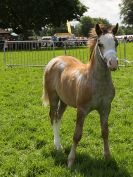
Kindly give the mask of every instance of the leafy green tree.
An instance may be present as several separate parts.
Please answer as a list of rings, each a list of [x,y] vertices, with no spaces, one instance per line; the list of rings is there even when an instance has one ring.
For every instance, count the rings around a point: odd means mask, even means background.
[[[122,3],[120,5],[121,12],[121,16],[123,19],[123,23],[129,25],[133,25],[133,0],[122,0]]]
[[[121,28],[123,31],[125,35],[133,35],[133,28],[129,26],[122,26]]]
[[[80,22],[80,23],[77,27],[78,29],[76,30],[79,30],[78,34],[80,34],[82,36],[88,37],[89,35],[89,33],[90,29],[94,27],[97,23],[101,24],[105,24],[106,26],[110,26],[111,25],[108,21],[108,20],[100,18],[92,18],[88,16],[83,16],[85,17],[81,17]]]
[[[119,28],[117,34],[118,35],[124,35],[125,33],[124,29],[122,28],[124,27],[119,26]]]
[[[107,26],[111,26],[111,25],[107,19],[99,18],[93,18],[94,22],[94,25],[98,24],[97,23],[106,25]]]
[[[32,30],[33,28],[36,32],[37,31],[42,27],[50,24],[54,26],[60,26],[63,22],[64,24],[67,20],[78,19],[79,19],[87,9],[79,0],[3,0],[5,1],[0,1],[0,22],[1,26],[7,27],[11,27],[17,33],[22,33],[26,36],[24,37],[27,38],[27,30]]]
[[[88,37],[90,29],[94,27],[94,22],[93,18],[92,18],[88,16],[83,16],[85,17],[81,17],[80,22],[80,32],[81,36],[83,36]]]

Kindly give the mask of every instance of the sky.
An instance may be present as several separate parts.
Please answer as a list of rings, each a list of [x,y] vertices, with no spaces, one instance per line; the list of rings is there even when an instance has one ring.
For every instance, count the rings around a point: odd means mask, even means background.
[[[119,4],[120,4],[122,0],[80,0],[82,3],[88,7],[89,7],[88,11],[83,15],[89,16],[93,18],[101,17],[102,18],[106,18],[110,23],[114,25],[118,22],[120,25],[121,23],[120,15],[120,11]]]

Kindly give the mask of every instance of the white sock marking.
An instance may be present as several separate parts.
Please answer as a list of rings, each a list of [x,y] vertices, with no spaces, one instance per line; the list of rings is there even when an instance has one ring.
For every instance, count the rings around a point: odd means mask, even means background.
[[[60,143],[60,126],[61,120],[58,120],[56,123],[54,120],[53,125],[54,139],[54,143],[56,147],[57,150],[61,150],[62,148],[61,144]]]

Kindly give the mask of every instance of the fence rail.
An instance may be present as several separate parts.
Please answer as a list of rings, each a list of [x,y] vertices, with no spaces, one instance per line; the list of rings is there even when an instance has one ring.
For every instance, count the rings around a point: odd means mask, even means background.
[[[30,66],[34,67],[39,66],[45,66],[48,62],[48,61],[56,56],[63,55],[68,55],[73,56],[85,63],[87,63],[90,54],[90,50],[87,46],[87,41],[85,40],[73,40],[56,42],[43,40],[41,41],[7,41],[3,44],[4,52],[4,60],[5,66],[15,67],[19,66],[23,67]],[[127,55],[126,43],[124,42],[119,44],[118,51],[119,65],[121,66],[125,66],[128,64]]]
[[[86,46],[87,41],[83,40],[85,41],[66,41],[62,42],[42,41],[9,41],[5,42],[4,47],[4,62],[6,66],[11,66],[9,67],[18,66],[45,66],[48,62],[51,59],[56,56],[63,55],[70,55],[82,60],[83,62],[87,62],[87,60],[89,57],[89,50]]]

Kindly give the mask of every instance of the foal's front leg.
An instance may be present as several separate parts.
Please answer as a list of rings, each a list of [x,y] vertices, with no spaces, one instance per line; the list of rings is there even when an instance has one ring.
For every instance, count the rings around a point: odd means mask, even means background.
[[[110,111],[111,106],[107,107],[105,108],[107,109],[104,109],[99,112],[100,114],[101,129],[102,139],[103,137],[104,149],[104,155],[106,159],[110,158],[110,152],[108,140],[109,133],[108,124],[108,118]]]
[[[78,110],[77,115],[76,125],[74,134],[73,139],[73,144],[71,148],[71,150],[68,157],[68,167],[71,168],[74,162],[76,153],[76,150],[78,143],[80,140],[82,136],[83,125],[85,116],[83,112],[80,110]]]

